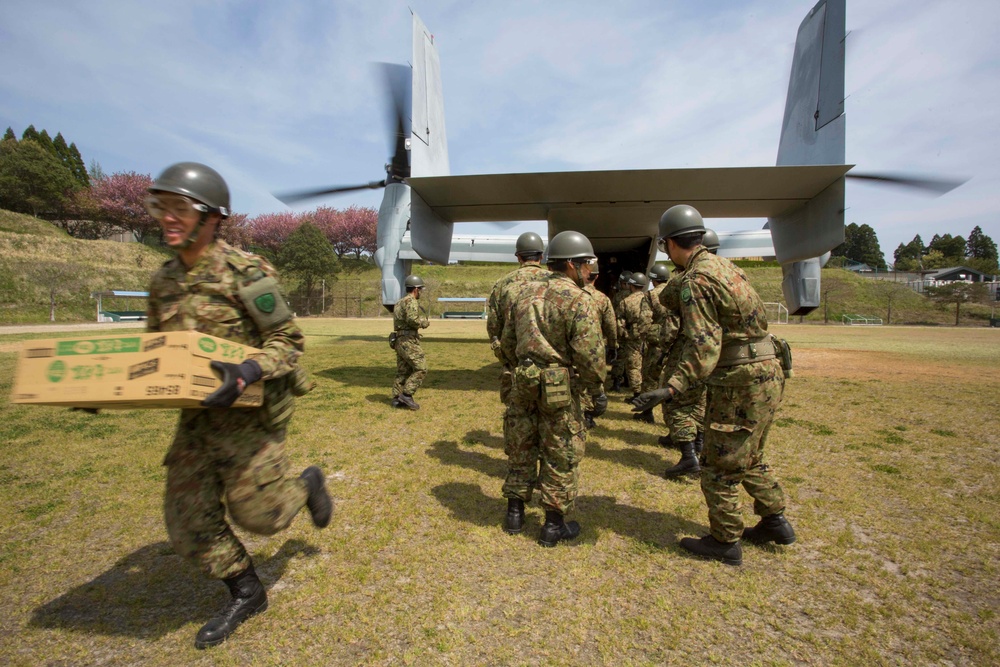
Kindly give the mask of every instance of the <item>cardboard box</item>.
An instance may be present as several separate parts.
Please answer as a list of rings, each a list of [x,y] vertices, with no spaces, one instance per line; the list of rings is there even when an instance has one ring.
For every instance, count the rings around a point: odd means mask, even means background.
[[[240,363],[258,349],[192,331],[177,332],[138,333],[115,336],[94,336],[24,341],[19,358],[12,397],[13,403],[93,408],[169,408],[200,407],[201,401],[222,383],[209,366],[211,360]],[[248,387],[232,407],[255,407],[263,404],[263,382],[258,382]]]

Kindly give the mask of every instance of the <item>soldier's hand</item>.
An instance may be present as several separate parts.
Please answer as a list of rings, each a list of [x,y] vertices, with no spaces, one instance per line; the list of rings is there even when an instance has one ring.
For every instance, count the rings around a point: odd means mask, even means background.
[[[226,408],[231,406],[245,390],[247,386],[259,380],[262,374],[259,364],[253,360],[247,360],[238,365],[219,361],[210,361],[210,367],[221,375],[222,385],[202,401],[202,406],[210,408]]]
[[[608,399],[606,394],[602,391],[599,395],[592,396],[593,406],[592,410],[588,411],[592,417],[599,417],[605,413],[608,405]]]
[[[634,401],[632,412],[644,412],[651,409],[661,403],[670,401],[673,397],[673,389],[670,387],[665,387],[640,394]]]
[[[426,318],[422,318],[419,324],[420,328],[425,328],[429,327],[429,320]]]

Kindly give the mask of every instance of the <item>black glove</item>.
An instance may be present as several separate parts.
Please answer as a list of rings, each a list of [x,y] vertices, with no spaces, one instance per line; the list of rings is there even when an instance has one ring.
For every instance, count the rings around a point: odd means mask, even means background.
[[[634,401],[632,412],[644,412],[651,409],[661,403],[670,401],[673,397],[673,390],[669,387],[665,387],[640,394]]]
[[[259,380],[262,374],[259,364],[253,360],[248,360],[238,364],[227,363],[213,360],[209,363],[211,368],[220,373],[222,380],[221,386],[202,401],[202,406],[212,408],[228,408],[238,399],[247,386]]]
[[[616,348],[608,348],[606,352],[606,364],[610,365],[615,363],[618,357],[617,350]]]
[[[593,404],[593,408],[587,413],[594,417],[599,417],[605,413],[608,405],[608,399],[605,393],[603,391],[601,394],[592,396]]]

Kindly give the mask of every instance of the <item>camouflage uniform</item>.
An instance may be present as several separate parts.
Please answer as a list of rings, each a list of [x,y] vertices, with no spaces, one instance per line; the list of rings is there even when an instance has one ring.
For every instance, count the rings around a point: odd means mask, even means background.
[[[700,379],[708,385],[705,437],[701,484],[708,508],[711,534],[718,542],[731,543],[741,539],[743,523],[737,499],[737,488],[741,483],[754,500],[754,512],[763,517],[783,512],[785,505],[783,491],[764,459],[764,448],[769,430],[783,393],[784,379],[779,360],[775,358],[737,365],[720,365],[720,356],[735,346],[764,340],[768,335],[764,306],[743,272],[729,261],[700,248],[690,258],[681,282],[680,307],[684,340],[680,361],[667,383],[681,394]]]
[[[540,279],[549,273],[547,269],[535,263],[526,263],[495,282],[489,298],[487,308],[487,332],[494,352],[502,362],[499,341],[511,309],[521,291],[526,283]],[[500,398],[504,406],[508,404],[514,369],[502,364],[500,379]]]
[[[611,300],[592,284],[588,283],[582,289],[593,297],[593,304],[600,323],[602,336],[606,350],[617,349],[617,322]],[[583,394],[581,398],[581,407],[585,412],[593,408],[593,402],[590,394]]]
[[[621,336],[616,335],[616,345],[617,354],[611,370],[611,380],[619,382],[624,379],[625,369],[625,356],[622,347],[624,342]],[[622,283],[620,287],[612,293],[611,300],[616,319],[620,319],[622,314],[622,304],[626,298],[630,295],[630,290],[627,284]],[[616,325],[616,333],[617,334],[617,323]]]
[[[706,400],[706,386],[702,381],[696,381],[686,391],[676,396],[670,401],[661,404],[662,415],[672,440],[675,444],[696,441],[697,433],[702,431],[705,418]],[[665,315],[660,333],[662,349],[666,351],[665,361],[659,376],[659,386],[664,388],[679,363],[684,346],[680,310],[680,295],[683,270],[675,269],[664,290],[660,292],[660,303],[664,307]]]
[[[665,307],[661,304],[660,296],[667,283],[661,282],[645,294],[651,314],[651,322],[644,338],[644,349],[642,368],[642,393],[658,388],[662,364],[663,355],[662,338],[663,322],[667,315]]]
[[[265,259],[233,248],[219,239],[208,246],[190,270],[176,257],[166,262],[152,278],[147,313],[148,332],[193,330],[262,349],[251,357],[259,364],[265,384],[265,405],[255,409],[183,409],[173,442],[164,460],[167,471],[164,505],[167,530],[174,549],[213,578],[226,579],[245,571],[252,564],[249,556],[225,519],[226,508],[234,522],[251,532],[270,535],[286,528],[305,503],[308,495],[306,481],[287,475],[289,465],[284,448],[286,429],[292,410],[290,387],[296,363],[304,348],[304,336],[291,316],[263,330],[239,295],[239,290],[265,280],[276,281],[276,272]],[[275,281],[270,298],[283,299]]]
[[[643,340],[650,326],[652,314],[647,300],[643,291],[636,291],[623,300],[618,320],[619,328],[619,338],[621,342],[621,353],[625,360],[625,372],[628,378],[629,384],[634,393],[639,393],[642,383]]]
[[[516,369],[510,404],[505,415],[505,451],[509,459],[508,473],[502,489],[504,497],[530,501],[534,488],[539,487],[542,507],[565,514],[571,511],[578,491],[578,466],[584,454],[586,430],[583,425],[580,396],[600,394],[606,371],[604,344],[592,298],[562,273],[552,273],[542,281],[527,284],[503,331],[501,349],[505,362]],[[555,396],[540,385],[539,375],[548,372],[559,373],[572,368],[571,399],[561,406],[551,407],[545,395]]]
[[[420,343],[419,329],[429,327],[429,321],[420,313],[418,300],[412,293],[408,294],[398,301],[393,310],[393,324],[397,337],[395,347],[397,359],[397,371],[392,390],[393,399],[402,393],[411,396],[420,388],[427,372],[427,362]]]

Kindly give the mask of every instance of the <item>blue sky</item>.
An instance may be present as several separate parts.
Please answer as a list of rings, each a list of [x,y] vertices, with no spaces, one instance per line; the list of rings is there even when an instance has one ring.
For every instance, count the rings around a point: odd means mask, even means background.
[[[92,0],[88,2],[3,1],[0,8],[0,129],[10,126],[19,135],[29,123],[76,143],[88,165],[95,159],[106,172],[136,171],[155,175],[171,162],[196,159],[216,167],[231,183],[234,210],[251,214],[287,210],[269,193],[330,184],[362,183],[380,178],[388,153],[380,90],[370,62],[409,62],[411,6],[434,34],[440,56],[452,173],[461,174],[530,171],[768,165],[774,163],[796,30],[813,0],[771,0],[504,2],[326,0],[285,2]],[[919,233],[927,243],[935,232],[967,235],[976,224],[1000,243],[1000,137],[996,125],[1000,100],[1000,4],[984,0],[944,3],[932,0],[849,0],[846,90],[847,160],[860,170],[971,177],[968,183],[939,199],[866,184],[848,184],[846,221],[872,225],[890,262],[894,248]],[[380,193],[366,192],[301,205],[378,206]],[[759,228],[763,220],[710,222],[718,229]]]

